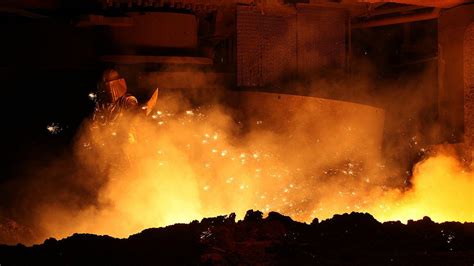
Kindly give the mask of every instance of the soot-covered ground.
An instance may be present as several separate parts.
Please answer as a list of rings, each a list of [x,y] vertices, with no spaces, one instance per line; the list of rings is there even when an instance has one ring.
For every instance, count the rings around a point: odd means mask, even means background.
[[[418,221],[409,221],[406,225],[399,222],[380,223],[369,214],[357,213],[338,215],[323,221],[314,220],[311,224],[300,223],[273,211],[265,219],[260,211],[248,211],[244,220],[236,222],[235,215],[208,218],[188,224],[178,224],[162,228],[147,229],[126,239],[118,239],[107,236],[101,236],[86,234],[77,234],[61,240],[49,239],[42,244],[26,247],[20,244],[13,246],[0,245],[0,265],[7,265],[192,265],[204,264],[209,265],[322,265],[474,265],[474,224],[453,222],[437,224],[427,217]]]

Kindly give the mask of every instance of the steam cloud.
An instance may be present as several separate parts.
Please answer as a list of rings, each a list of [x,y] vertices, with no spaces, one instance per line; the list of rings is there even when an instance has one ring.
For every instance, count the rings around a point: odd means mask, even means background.
[[[247,114],[218,102],[195,105],[179,93],[164,96],[152,116],[126,115],[118,125],[104,130],[93,130],[86,120],[76,140],[72,162],[57,157],[49,167],[37,168],[39,179],[22,184],[28,197],[17,204],[31,209],[27,219],[32,223],[24,229],[4,224],[4,242],[38,243],[48,237],[62,238],[77,232],[83,232],[125,237],[144,229],[234,212],[240,217],[249,209],[281,212],[301,221],[309,222],[316,217],[323,219],[338,213],[355,211],[369,212],[381,220],[403,220],[419,218],[427,215],[437,221],[455,220],[474,221],[472,206],[473,173],[465,170],[448,151],[442,151],[417,165],[412,180],[404,185],[399,168],[385,163],[381,152],[383,121],[383,112],[375,108],[348,103],[317,99],[306,102],[295,96],[288,96],[294,107],[291,112],[258,99],[252,104],[252,100],[240,104],[249,105]]]

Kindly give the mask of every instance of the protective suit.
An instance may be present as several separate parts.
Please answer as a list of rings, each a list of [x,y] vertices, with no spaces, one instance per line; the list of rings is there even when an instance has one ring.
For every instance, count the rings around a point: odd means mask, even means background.
[[[92,118],[92,124],[90,128],[88,142],[91,143],[92,150],[88,152],[95,152],[97,160],[100,163],[96,165],[99,173],[104,176],[109,175],[108,169],[123,170],[130,165],[130,157],[123,151],[127,146],[133,144],[136,138],[135,128],[132,121],[126,121],[120,118],[132,118],[131,114],[139,111],[137,98],[132,95],[127,93],[127,86],[125,81],[116,70],[108,69],[103,72],[102,76],[97,84],[96,103],[94,112]]]
[[[131,111],[138,108],[138,100],[132,95],[127,93],[127,86],[125,81],[116,70],[110,69],[104,70],[104,72],[100,81],[98,82],[97,99],[93,117],[93,122],[99,125],[109,125],[115,123],[123,115],[124,111]]]

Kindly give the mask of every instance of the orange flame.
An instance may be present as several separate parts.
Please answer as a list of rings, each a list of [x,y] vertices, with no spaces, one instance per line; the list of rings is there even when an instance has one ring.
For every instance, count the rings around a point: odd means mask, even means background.
[[[440,154],[419,163],[415,168],[413,179],[413,188],[402,195],[397,195],[393,197],[388,196],[383,200],[387,202],[386,208],[381,210],[370,210],[379,220],[400,220],[405,221],[409,219],[420,219],[424,216],[428,216],[433,220],[438,222],[449,221],[470,222],[474,222],[474,173],[470,171],[465,170],[454,157],[444,154]]]
[[[302,140],[305,145],[288,145],[286,140],[289,136],[262,130],[243,134],[237,129],[237,124],[222,107],[215,107],[177,112],[178,103],[169,102],[168,111],[157,111],[149,121],[141,117],[124,117],[124,123],[111,129],[91,131],[87,125],[79,143],[78,156],[85,166],[103,176],[106,181],[99,191],[98,204],[79,210],[72,210],[61,205],[43,207],[41,224],[49,236],[64,237],[76,232],[84,232],[124,237],[150,227],[156,227],[234,212],[240,217],[249,209],[258,209],[264,211],[278,211],[301,221],[309,222],[315,217],[322,219],[330,217],[335,214],[354,211],[371,213],[381,221],[416,219],[427,215],[436,221],[474,221],[474,174],[466,171],[451,157],[443,154],[427,159],[416,166],[412,180],[414,187],[404,192],[399,188],[391,186],[385,177],[391,171],[380,162],[378,154],[370,154],[352,161],[332,142]],[[344,146],[357,150],[360,137],[352,139],[348,134],[339,137],[344,140]],[[328,136],[348,118],[341,117],[333,123],[324,123]],[[305,136],[303,128],[290,130],[296,136]],[[319,154],[332,154],[327,159]],[[258,126],[266,121],[257,121]]]

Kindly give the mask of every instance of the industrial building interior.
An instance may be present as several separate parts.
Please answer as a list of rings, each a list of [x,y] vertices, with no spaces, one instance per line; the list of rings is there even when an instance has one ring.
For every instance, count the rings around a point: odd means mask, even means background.
[[[178,259],[179,240],[171,245],[161,261],[176,264],[280,264],[302,264],[318,262],[324,265],[349,265],[351,258],[365,265],[393,263],[384,259],[400,259],[395,264],[472,265],[474,230],[474,177],[471,168],[474,139],[474,2],[466,0],[7,0],[0,3],[1,39],[0,81],[3,87],[3,133],[0,181],[0,244],[39,244],[49,237],[64,238],[78,232],[125,238],[144,229],[236,212],[239,218],[248,209],[279,212],[298,222],[309,222],[347,212],[368,212],[380,221],[420,219],[427,215],[436,222],[464,222],[465,228],[457,227],[457,253],[449,253],[450,245],[429,249],[432,258],[406,253],[383,255],[366,258],[349,255],[340,259],[336,253],[313,253],[298,246],[278,246],[279,257],[259,245],[239,249],[227,242],[237,240],[219,231],[226,240],[198,240],[200,246],[182,247],[192,260]],[[111,151],[86,156],[79,150],[88,121],[94,111],[96,86],[103,69],[115,68],[126,81],[128,92],[136,96],[140,105],[146,103],[157,87],[160,91],[154,112],[147,119],[167,128],[152,133],[143,121],[137,122],[134,135],[157,139],[130,147],[120,145],[131,167],[104,166],[107,160],[116,160]],[[445,156],[463,178],[457,189],[430,192],[446,196],[438,202],[431,193],[427,201],[447,209],[442,211],[427,205],[391,212],[407,202],[402,196],[421,186],[416,179],[431,161]],[[43,243],[44,249],[31,250],[0,245],[0,265],[23,265],[36,260],[61,265],[80,264],[79,253],[63,257],[44,251],[64,248],[54,241]],[[142,150],[156,145],[172,153],[164,162],[177,165],[163,173],[149,165],[150,152]],[[222,161],[210,161],[197,146],[217,140],[217,134],[204,132],[208,128],[226,137],[209,153],[239,161],[238,167]],[[154,264],[153,254],[146,251],[140,260],[126,252],[126,259],[108,260],[112,255],[108,253],[92,264]],[[257,178],[289,173],[279,181],[245,181],[251,170]],[[177,181],[156,181],[167,188],[155,188],[147,176],[152,172]],[[434,186],[448,186],[455,174],[442,174],[451,180],[426,181]],[[273,212],[273,220],[283,219],[285,236],[291,231],[283,218]],[[167,236],[186,240],[179,228]],[[373,206],[383,206],[394,201],[393,209],[381,211]],[[257,212],[247,212],[246,220],[260,219]],[[159,233],[160,244],[163,249],[168,238]],[[93,169],[100,169],[98,176],[108,171],[106,179],[99,179]],[[352,200],[331,200],[346,193]],[[445,161],[435,161],[433,168],[444,166]],[[146,210],[159,214],[140,217]],[[256,169],[248,167],[253,155]],[[127,179],[131,173],[145,177]],[[148,195],[146,200],[137,198],[136,194]],[[227,189],[229,183],[236,183],[236,188]],[[210,174],[196,165],[213,170]],[[281,230],[273,225],[268,231]],[[266,251],[252,253],[253,248]],[[285,195],[283,203],[275,203]]]
[[[464,144],[465,136],[469,136],[469,110],[465,111],[470,76],[468,59],[470,34],[470,7],[466,1],[408,1],[223,1],[7,1],[2,8],[3,46],[2,79],[8,98],[18,99],[38,116],[38,124],[28,124],[14,116],[8,124],[21,123],[27,133],[33,127],[47,123],[41,118],[68,123],[72,129],[90,108],[84,94],[93,89],[96,76],[105,65],[115,66],[123,72],[131,89],[138,92],[158,86],[163,90],[206,87],[211,85],[184,78],[187,71],[199,70],[207,82],[224,84],[229,89],[267,91],[303,95],[312,95],[373,105],[387,109],[386,105],[370,95],[383,93],[386,82],[400,89],[408,78],[424,72],[423,86],[418,86],[409,98],[419,97],[427,101],[425,127],[438,126],[440,132],[436,138],[427,140],[431,144],[446,142]],[[309,82],[318,79],[337,84],[328,89],[321,86],[306,86],[302,89],[296,89],[292,81]],[[341,86],[341,79],[351,79],[351,86]],[[370,77],[370,81],[352,81],[364,75]],[[27,92],[30,97],[21,97]]]

